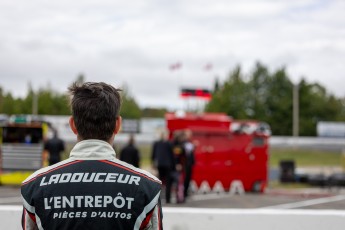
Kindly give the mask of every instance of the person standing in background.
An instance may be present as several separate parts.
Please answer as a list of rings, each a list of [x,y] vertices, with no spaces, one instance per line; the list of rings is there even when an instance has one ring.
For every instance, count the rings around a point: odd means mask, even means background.
[[[120,155],[120,160],[121,160],[134,166],[138,168],[140,167],[140,153],[138,149],[135,145],[135,141],[134,136],[133,134],[130,134],[129,140],[127,145],[121,150]]]
[[[185,202],[184,191],[184,187],[186,163],[186,154],[184,146],[184,132],[181,130],[174,132],[174,138],[172,142],[172,150],[174,155],[176,167],[176,172],[174,176],[174,182],[176,185],[176,195],[177,203],[183,203]]]
[[[188,195],[189,186],[191,181],[193,169],[193,167],[195,163],[195,156],[194,154],[195,150],[195,146],[192,142],[192,134],[191,130],[185,130],[184,135],[184,148],[186,157],[185,168],[184,188],[184,197],[185,199]]]
[[[50,139],[46,142],[44,146],[44,150],[48,152],[49,164],[50,165],[56,164],[57,163],[61,161],[61,154],[64,150],[65,152],[65,144],[63,140],[58,137],[58,133],[54,128],[53,134],[53,138]]]
[[[168,141],[165,133],[162,133],[160,139],[153,144],[151,159],[154,169],[155,167],[158,171],[159,178],[162,182],[162,183],[165,188],[165,193],[166,203],[170,203],[171,195],[171,191],[173,180],[173,173],[176,171],[175,166],[175,161],[174,156],[172,150],[172,146],[170,142]]]

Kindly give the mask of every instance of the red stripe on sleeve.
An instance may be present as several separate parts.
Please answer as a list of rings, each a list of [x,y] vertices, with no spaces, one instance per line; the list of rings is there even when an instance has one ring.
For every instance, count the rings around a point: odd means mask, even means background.
[[[149,212],[143,221],[140,227],[140,230],[143,229],[145,229],[147,226],[152,217],[154,210],[153,208],[153,210]]]
[[[29,212],[28,213],[29,217],[30,217],[35,224],[36,224],[36,219],[35,215]]]

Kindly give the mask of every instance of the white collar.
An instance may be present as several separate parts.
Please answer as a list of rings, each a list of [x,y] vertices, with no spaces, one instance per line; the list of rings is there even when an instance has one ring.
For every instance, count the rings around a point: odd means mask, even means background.
[[[79,142],[75,145],[71,151],[70,156],[71,159],[96,160],[103,159],[111,160],[115,160],[116,154],[112,146],[108,143],[101,140],[91,139],[89,140],[84,140]]]

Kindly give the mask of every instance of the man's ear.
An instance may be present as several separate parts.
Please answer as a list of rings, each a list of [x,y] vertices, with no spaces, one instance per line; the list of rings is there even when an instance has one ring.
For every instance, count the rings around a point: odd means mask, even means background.
[[[75,135],[78,135],[78,132],[76,128],[73,116],[71,116],[69,120],[69,124],[71,129]]]
[[[120,116],[119,115],[116,119],[116,124],[114,132],[114,134],[117,134],[120,130],[122,122],[122,117]]]

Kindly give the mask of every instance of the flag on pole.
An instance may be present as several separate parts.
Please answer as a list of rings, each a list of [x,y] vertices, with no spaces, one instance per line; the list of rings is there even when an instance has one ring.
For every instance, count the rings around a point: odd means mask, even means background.
[[[173,71],[180,69],[182,66],[183,65],[179,62],[176,63],[172,64],[169,66],[169,68],[172,72]]]

